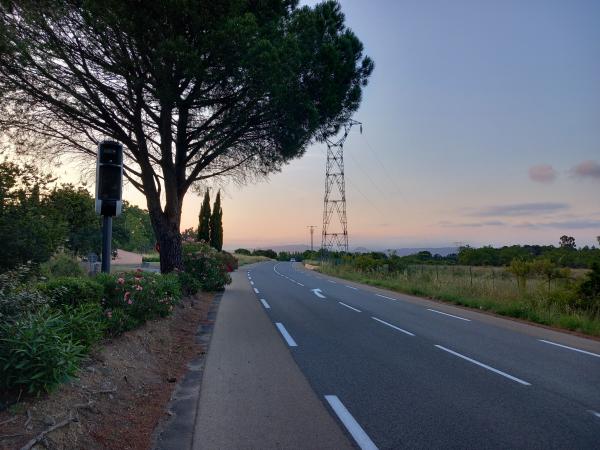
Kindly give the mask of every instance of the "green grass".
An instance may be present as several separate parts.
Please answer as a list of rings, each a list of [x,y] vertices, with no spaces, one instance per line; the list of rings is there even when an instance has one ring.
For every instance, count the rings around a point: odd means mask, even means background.
[[[544,279],[528,279],[525,289],[518,286],[514,277],[502,268],[493,268],[450,266],[414,266],[399,274],[377,273],[364,273],[345,265],[329,265],[325,264],[318,267],[321,272],[345,279],[402,293],[445,301],[458,305],[491,312],[532,322],[579,332],[593,336],[600,336],[600,317],[589,312],[572,310],[563,300],[568,289],[569,280],[552,280],[550,284]]]
[[[238,261],[239,266],[241,266],[258,262],[267,261],[271,260],[270,259],[270,258],[263,256],[255,256],[240,254],[234,254],[235,257]]]

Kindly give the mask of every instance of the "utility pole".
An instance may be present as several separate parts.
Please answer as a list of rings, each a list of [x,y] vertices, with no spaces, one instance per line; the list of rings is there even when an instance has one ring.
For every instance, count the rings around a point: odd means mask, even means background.
[[[327,148],[326,174],[322,232],[322,242],[321,247],[326,250],[341,251],[348,252],[348,238],[346,208],[345,186],[343,152],[343,145],[353,125],[359,125],[362,134],[362,123],[351,119],[343,126],[344,132],[341,138],[336,141],[326,140]],[[339,223],[338,227],[331,227],[334,211]]]
[[[313,244],[314,229],[317,227],[313,225],[311,225],[306,227],[310,229],[311,241],[311,252],[314,251]]]

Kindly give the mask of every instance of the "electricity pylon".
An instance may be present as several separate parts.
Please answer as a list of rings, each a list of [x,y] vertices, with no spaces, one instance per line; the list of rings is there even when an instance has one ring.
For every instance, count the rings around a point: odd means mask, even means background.
[[[314,234],[314,229],[317,227],[313,225],[311,225],[306,227],[310,229],[311,243],[311,247],[310,245],[311,251],[311,252],[314,251],[314,247],[313,242],[314,242],[313,238]]]
[[[359,125],[362,134],[362,124],[356,120],[351,120],[344,125],[344,132],[341,138],[336,141],[326,140],[327,148],[327,154],[325,188],[323,216],[322,237],[322,242],[321,247],[326,250],[333,251],[341,251],[348,252],[348,237],[346,207],[345,186],[343,152],[343,145],[351,129],[355,125]]]

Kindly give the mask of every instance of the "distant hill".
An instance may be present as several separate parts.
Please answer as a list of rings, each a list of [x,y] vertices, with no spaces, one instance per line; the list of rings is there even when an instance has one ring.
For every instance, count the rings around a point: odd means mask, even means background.
[[[459,249],[456,247],[443,247],[439,248],[405,248],[393,249],[398,256],[405,256],[415,254],[422,251],[429,251],[433,255],[438,254],[442,256],[446,256],[450,254],[457,253]]]
[[[416,248],[405,248],[391,249],[394,252],[399,256],[405,256],[415,254],[421,251],[428,251],[433,255],[438,254],[442,256],[447,256],[448,254],[457,253],[457,247],[441,247],[437,248],[425,247],[418,247]],[[303,252],[310,249],[309,246],[302,244],[290,244],[288,245],[264,246],[259,247],[256,249],[271,249],[277,252],[287,252],[291,253],[298,252]],[[382,251],[386,253],[390,253],[390,248],[383,250],[379,248],[374,248],[370,249],[365,247],[357,247],[349,250],[354,253],[367,253],[373,251]],[[315,245],[315,250],[318,250],[318,245]]]

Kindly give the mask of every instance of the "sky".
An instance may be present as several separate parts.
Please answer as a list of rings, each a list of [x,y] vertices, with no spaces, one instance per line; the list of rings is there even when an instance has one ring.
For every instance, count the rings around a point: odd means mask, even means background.
[[[457,243],[473,245],[556,244],[563,233],[576,237],[577,245],[593,245],[600,234],[600,15],[600,1],[567,0],[437,1],[429,0],[341,0],[347,24],[365,45],[365,53],[375,60],[375,69],[354,118],[363,123],[363,134],[354,128],[344,146],[349,239],[351,247],[383,248],[452,246]],[[223,197],[225,248],[251,248],[310,243],[309,225],[316,225],[315,242],[320,243],[323,205],[326,148],[315,144],[302,156],[266,181],[242,187],[226,186]],[[184,205],[182,228],[196,227],[201,199],[189,193]],[[128,187],[125,197],[143,206],[143,200]]]

